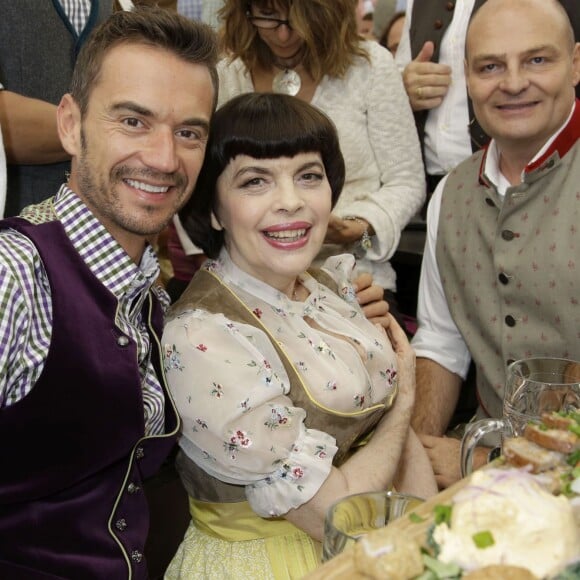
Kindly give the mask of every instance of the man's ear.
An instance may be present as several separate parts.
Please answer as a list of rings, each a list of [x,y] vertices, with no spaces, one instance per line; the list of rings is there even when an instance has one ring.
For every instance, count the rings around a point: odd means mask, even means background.
[[[218,231],[222,230],[223,228],[217,217],[213,211],[211,213],[211,224],[212,228]]]
[[[573,85],[576,86],[580,81],[580,43],[576,43],[574,48],[573,55]]]
[[[469,65],[467,61],[467,58],[464,58],[463,62],[464,72],[464,77],[465,79],[467,92],[470,97],[470,93],[469,82]]]
[[[81,151],[81,115],[79,107],[71,95],[67,93],[62,98],[57,108],[57,126],[60,139],[64,149],[72,157],[78,156]]]

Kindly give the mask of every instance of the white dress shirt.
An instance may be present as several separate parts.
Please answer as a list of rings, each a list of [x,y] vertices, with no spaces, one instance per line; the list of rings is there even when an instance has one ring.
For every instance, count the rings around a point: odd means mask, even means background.
[[[450,66],[452,73],[451,85],[441,105],[429,111],[425,127],[424,151],[426,170],[429,175],[441,175],[446,174],[472,153],[468,127],[469,121],[467,94],[464,72],[464,55],[466,31],[474,6],[475,0],[457,0],[452,20],[442,39],[438,63]],[[397,65],[401,71],[411,60],[411,53],[409,29],[414,0],[408,0],[405,21],[401,41],[395,57]]]

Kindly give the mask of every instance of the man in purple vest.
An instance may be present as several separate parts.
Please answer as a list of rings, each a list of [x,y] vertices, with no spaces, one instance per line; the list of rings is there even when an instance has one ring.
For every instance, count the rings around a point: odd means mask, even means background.
[[[191,194],[203,161],[209,123],[217,98],[216,43],[210,28],[161,9],[140,9],[134,12],[118,12],[98,27],[84,45],[74,71],[70,93],[58,105],[57,122],[61,143],[72,159],[70,178],[55,196],[0,223],[0,559],[0,579],[36,579],[147,578],[147,569],[143,554],[150,519],[142,481],[156,471],[173,446],[180,423],[164,383],[159,342],[166,295],[156,284],[160,268],[148,240],[160,232]]]
[[[535,355],[580,360],[580,309],[577,267],[580,262],[580,243],[577,236],[580,207],[580,101],[574,97],[580,78],[580,48],[565,10],[557,0],[487,0],[472,19],[467,32],[465,63],[467,85],[478,120],[492,139],[489,145],[460,164],[439,183],[428,209],[426,246],[422,267],[418,310],[419,328],[412,341],[417,355],[417,392],[413,423],[428,451],[440,486],[447,487],[460,477],[459,440],[444,436],[471,359],[476,364],[478,416],[500,417],[507,369],[511,362]],[[477,448],[476,463],[485,463],[489,449]]]

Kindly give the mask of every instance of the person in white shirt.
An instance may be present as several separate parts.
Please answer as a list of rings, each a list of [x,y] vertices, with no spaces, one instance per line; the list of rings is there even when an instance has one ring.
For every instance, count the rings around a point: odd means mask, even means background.
[[[430,3],[423,0],[408,0],[403,33],[395,59],[402,73],[405,86],[416,120],[422,144],[426,173],[428,177],[428,191],[433,192],[439,179],[471,154],[475,150],[470,143],[468,99],[463,68],[465,37],[468,24],[477,0],[459,0],[455,2],[452,10],[440,3]],[[412,46],[411,36],[415,39]]]
[[[6,216],[16,215],[27,205],[40,202],[54,193],[66,178],[66,173],[70,171],[70,157],[59,140],[56,125],[56,105],[69,86],[77,54],[92,29],[113,12],[113,0],[63,0],[51,2],[0,0],[0,81],[3,85],[0,95],[0,120],[4,133],[3,137],[7,163],[7,187]]]
[[[455,406],[471,357],[477,365],[478,416],[501,417],[506,370],[511,361],[531,356],[554,356],[580,360],[580,316],[578,278],[575,268],[580,261],[580,245],[576,236],[580,207],[577,184],[580,177],[580,108],[573,92],[580,78],[580,49],[564,10],[556,0],[488,0],[472,19],[467,35],[466,80],[476,115],[492,140],[488,148],[465,160],[440,183],[429,206],[427,241],[421,275],[418,310],[419,328],[412,342],[417,354],[417,403],[412,421],[431,457],[439,485],[445,487],[459,478],[459,440],[443,436]],[[480,449],[476,458],[480,464],[485,461],[487,450]]]
[[[474,115],[465,86],[464,59],[465,36],[471,16],[486,0],[457,0],[453,2],[433,2],[429,0],[408,0],[404,29],[395,60],[402,73],[405,86],[415,118],[423,150],[428,193],[432,193],[440,179],[461,162],[488,142],[488,137],[479,125]],[[580,34],[580,11],[577,0],[559,0],[569,15],[577,41]]]

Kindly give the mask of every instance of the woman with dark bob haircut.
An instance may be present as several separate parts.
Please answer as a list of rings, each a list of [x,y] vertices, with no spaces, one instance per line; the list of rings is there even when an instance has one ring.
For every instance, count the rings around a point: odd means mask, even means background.
[[[357,302],[351,282],[354,256],[346,254],[330,258],[321,271],[308,270],[322,245],[330,217],[344,181],[344,165],[333,123],[320,111],[292,96],[276,94],[245,94],[225,104],[212,119],[206,157],[192,201],[182,215],[192,238],[212,258],[200,269],[169,314],[163,338],[165,375],[183,421],[177,465],[190,498],[191,523],[165,578],[300,578],[318,565],[325,512],[333,501],[351,493],[385,490],[392,486],[415,495],[429,496],[438,490],[425,450],[408,426],[414,399],[414,354],[401,328],[391,319],[387,330],[368,321]]]
[[[225,104],[214,118],[203,167],[197,182],[195,193],[180,213],[180,218],[190,238],[210,258],[217,258],[223,244],[224,232],[213,229],[209,218],[216,202],[215,187],[217,179],[231,160],[241,153],[260,159],[283,157],[290,157],[303,152],[318,151],[322,158],[332,193],[332,208],[336,204],[344,183],[345,169],[336,131],[332,122],[318,110],[295,99],[266,97],[262,94],[251,94],[236,98]],[[291,125],[279,121],[289,117],[295,118],[295,123]]]

